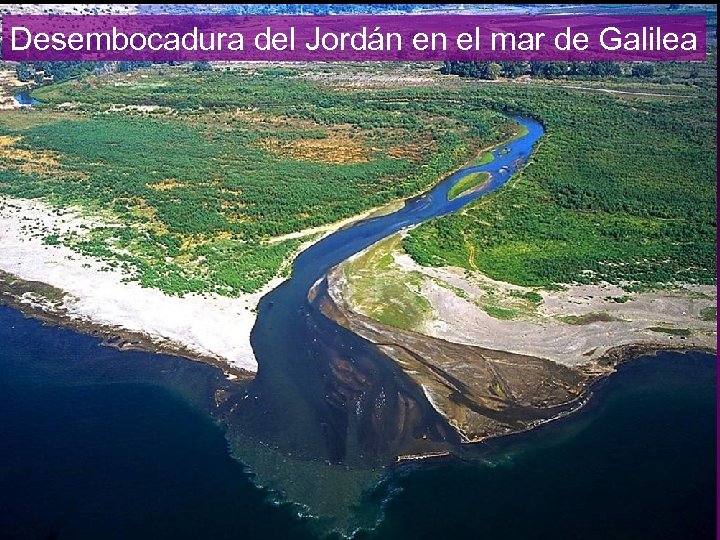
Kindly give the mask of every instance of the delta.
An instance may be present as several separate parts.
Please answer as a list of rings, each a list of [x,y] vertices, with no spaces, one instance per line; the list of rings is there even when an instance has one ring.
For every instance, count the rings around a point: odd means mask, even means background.
[[[633,32],[623,33],[616,27],[609,26],[601,31],[600,36],[601,46],[606,50],[614,51],[618,50],[633,51],[674,51],[679,48],[684,51],[697,51],[697,36],[693,33],[685,33],[681,36],[673,32],[663,32],[660,26],[643,27],[641,33]]]

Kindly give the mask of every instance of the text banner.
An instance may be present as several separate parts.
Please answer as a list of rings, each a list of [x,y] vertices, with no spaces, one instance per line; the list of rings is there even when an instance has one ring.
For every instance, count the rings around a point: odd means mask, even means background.
[[[325,16],[130,16],[4,15],[2,21],[2,58],[13,61],[388,61],[704,61],[706,53],[706,22],[703,16],[523,16],[425,15]]]

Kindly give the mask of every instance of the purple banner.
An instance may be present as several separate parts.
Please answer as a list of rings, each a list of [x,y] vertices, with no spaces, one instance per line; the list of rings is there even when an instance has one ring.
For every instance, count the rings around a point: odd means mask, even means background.
[[[441,15],[319,16],[130,16],[4,15],[2,19],[2,59],[12,61],[349,61],[433,61],[454,60],[477,61],[704,61],[706,57],[706,22],[703,16],[509,16]]]

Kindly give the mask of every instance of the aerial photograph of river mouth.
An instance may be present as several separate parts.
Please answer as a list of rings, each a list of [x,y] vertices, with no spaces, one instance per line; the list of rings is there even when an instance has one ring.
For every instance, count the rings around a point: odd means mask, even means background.
[[[187,61],[0,62],[0,539],[393,539],[444,538],[692,540],[716,538],[717,444],[717,7],[704,4],[387,4],[56,4],[0,4],[0,15],[305,15],[362,14],[569,15],[703,15],[707,21],[705,62],[582,61],[309,62]]]

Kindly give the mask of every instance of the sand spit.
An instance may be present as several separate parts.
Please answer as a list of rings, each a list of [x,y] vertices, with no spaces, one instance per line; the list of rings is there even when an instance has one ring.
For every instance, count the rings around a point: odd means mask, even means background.
[[[214,358],[235,369],[253,373],[257,371],[257,364],[250,343],[250,333],[255,321],[254,309],[262,296],[283,281],[276,278],[259,292],[230,298],[212,294],[205,295],[189,294],[183,297],[169,296],[158,290],[141,287],[138,283],[122,281],[127,277],[120,269],[108,268],[104,262],[77,253],[66,247],[43,244],[44,231],[57,231],[62,234],[93,224],[91,220],[79,217],[77,213],[60,212],[37,200],[0,199],[0,270],[26,281],[45,283],[63,292],[62,302],[54,304],[67,317],[79,323],[85,323],[142,334],[165,350],[177,347],[197,354],[199,358]],[[38,304],[42,300],[26,295],[26,302]]]
[[[430,404],[453,426],[464,442],[477,442],[493,437],[523,431],[568,414],[583,405],[592,383],[614,372],[619,363],[659,350],[716,350],[716,288],[682,283],[671,289],[630,294],[613,285],[569,286],[561,290],[536,290],[491,280],[477,272],[468,272],[459,268],[429,268],[418,265],[389,239],[368,249],[379,249],[382,256],[367,259],[362,270],[379,278],[372,282],[356,281],[352,286],[347,272],[360,271],[345,261],[327,274],[327,291],[320,300],[324,314],[375,344],[421,388]],[[401,298],[408,312],[417,311],[418,297],[426,307],[422,317],[408,318],[414,328],[402,330],[377,321],[385,298],[376,284],[394,280],[407,286],[412,295]]]
[[[48,245],[42,240],[49,234],[82,233],[95,226],[125,226],[95,217],[86,217],[78,210],[58,210],[41,201],[0,197],[0,302],[13,305],[28,314],[87,333],[102,335],[123,348],[135,348],[175,354],[218,365],[234,376],[250,376],[257,372],[258,367],[250,342],[250,334],[256,319],[255,309],[262,297],[283,282],[285,278],[275,278],[259,291],[232,298],[214,294],[188,294],[182,297],[168,295],[157,289],[143,288],[139,283],[124,281],[129,277],[118,268],[111,268],[103,261],[86,256],[60,245]],[[300,252],[330,234],[359,220],[391,212],[402,206],[402,201],[392,201],[345,220],[286,236],[307,239],[299,248]],[[51,299],[46,298],[47,288],[42,285],[49,285]],[[15,291],[9,283],[16,279]]]

